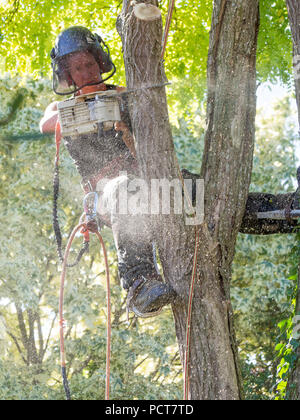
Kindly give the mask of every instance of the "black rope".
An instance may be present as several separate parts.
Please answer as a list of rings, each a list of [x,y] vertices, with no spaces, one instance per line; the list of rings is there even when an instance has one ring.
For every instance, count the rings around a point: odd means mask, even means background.
[[[58,257],[62,263],[64,259],[62,248],[62,237],[58,219],[57,204],[59,193],[59,167],[56,159],[55,166],[53,184],[53,227],[56,240]],[[74,262],[66,265],[69,267],[73,267],[77,265],[80,261],[85,252],[89,251],[89,242],[85,241]]]
[[[67,400],[71,400],[71,395],[68,381],[66,372],[66,368],[67,367],[63,366],[61,367],[62,371],[63,384]]]

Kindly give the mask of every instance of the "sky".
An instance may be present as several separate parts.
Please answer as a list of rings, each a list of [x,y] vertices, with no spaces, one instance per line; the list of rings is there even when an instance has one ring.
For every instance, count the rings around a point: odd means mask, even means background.
[[[284,87],[279,84],[274,85],[266,83],[260,86],[257,90],[257,107],[260,108],[267,114],[272,111],[272,104],[288,95],[290,97],[290,92]],[[296,156],[299,166],[300,164],[300,140],[297,136],[298,124],[298,120],[296,100],[292,97],[292,107],[293,113],[290,118],[295,122],[296,131],[295,129],[296,147]]]

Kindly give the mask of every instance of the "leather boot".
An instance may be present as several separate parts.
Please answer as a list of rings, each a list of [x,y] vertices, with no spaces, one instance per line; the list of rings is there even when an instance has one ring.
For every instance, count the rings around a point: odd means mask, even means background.
[[[139,317],[143,317],[143,318],[155,316],[159,314],[164,306],[175,301],[176,293],[169,284],[164,283],[161,276],[157,274],[157,275],[149,277],[139,276],[133,283],[129,290],[127,300],[127,315],[129,311],[133,312]]]

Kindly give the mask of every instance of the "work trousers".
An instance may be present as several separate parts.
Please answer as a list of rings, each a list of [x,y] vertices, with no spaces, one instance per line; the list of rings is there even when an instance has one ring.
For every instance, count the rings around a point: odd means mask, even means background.
[[[142,208],[140,199],[142,195],[141,190],[136,190],[130,191],[127,186],[134,181],[134,175],[125,173],[113,179],[103,179],[98,182],[96,189],[99,197],[97,209],[97,213],[100,219],[111,226],[117,253],[119,274],[123,288],[128,289],[136,279],[142,276],[151,278],[157,275],[154,259],[150,220],[149,215],[144,213]]]

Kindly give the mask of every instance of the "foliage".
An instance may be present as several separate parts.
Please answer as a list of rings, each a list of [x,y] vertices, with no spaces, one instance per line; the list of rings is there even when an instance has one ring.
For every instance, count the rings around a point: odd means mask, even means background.
[[[291,267],[289,279],[298,285],[294,288],[294,292],[291,297],[292,307],[292,311],[289,318],[281,320],[278,325],[280,332],[277,338],[277,344],[275,349],[277,352],[277,357],[279,361],[277,369],[276,398],[278,400],[284,400],[295,399],[294,392],[293,374],[299,360],[299,339],[295,338],[294,329],[295,325],[294,317],[299,314],[296,310],[297,295],[299,296],[299,282],[297,283],[298,272],[297,268],[300,258],[300,235],[298,234],[296,245],[293,250],[292,255],[294,259],[294,263]]]
[[[261,19],[258,41],[258,53],[257,57],[258,75],[258,79],[262,82],[269,81],[273,84],[279,80],[291,88],[292,82],[292,46],[291,35],[288,18],[286,4],[285,0],[260,0],[259,3]]]
[[[45,0],[37,2],[35,0],[23,1],[10,0],[6,2],[0,2],[0,45],[1,51],[0,72],[8,71],[12,74],[25,75],[30,74],[33,78],[50,77],[51,71],[49,54],[56,37],[61,30],[73,25],[83,25],[101,34],[110,47],[112,57],[118,70],[111,82],[118,84],[125,84],[123,60],[120,51],[122,50],[120,38],[115,28],[116,17],[121,11],[122,2],[118,1],[99,0],[92,2],[85,0]],[[168,88],[169,96],[169,105],[173,108],[177,115],[186,116],[186,112],[194,112],[200,100],[204,99],[206,87],[206,75],[209,34],[213,2],[212,0],[180,0],[176,2],[170,29],[165,56],[166,75],[173,85]],[[292,71],[292,45],[286,8],[284,0],[260,0],[261,23],[258,44],[258,80],[262,81],[279,81],[290,86]],[[168,0],[160,0],[159,5],[165,23],[168,5]]]
[[[23,88],[26,92],[26,99],[15,120],[5,127],[1,135],[0,148],[1,154],[0,167],[2,180],[0,189],[2,218],[0,222],[0,362],[1,366],[0,399],[64,399],[59,366],[58,321],[57,317],[60,268],[58,264],[52,228],[52,178],[55,149],[53,139],[40,137],[39,141],[22,140],[22,133],[36,133],[42,110],[52,98],[48,82],[23,80]],[[180,398],[181,388],[181,370],[170,310],[165,312],[154,322],[145,321],[133,322],[128,327],[125,321],[125,297],[119,284],[114,247],[110,230],[103,230],[103,236],[107,246],[110,268],[113,322],[111,380],[111,398],[146,399]],[[66,344],[68,373],[73,399],[104,399],[106,329],[106,292],[104,263],[97,242],[92,240],[90,255],[85,256],[79,267],[68,270],[65,294]],[[62,147],[61,162],[61,193],[59,199],[59,217],[65,243],[71,229],[78,221],[81,210],[82,191],[79,185],[79,177],[66,151]],[[1,115],[8,115],[12,94],[20,80],[6,78],[1,81]],[[76,240],[72,254],[79,249],[81,241]],[[16,142],[17,134],[21,135]]]

